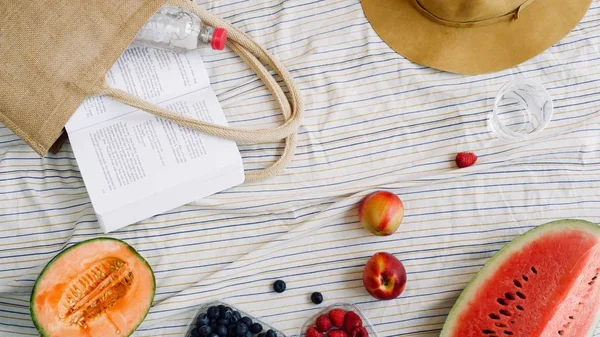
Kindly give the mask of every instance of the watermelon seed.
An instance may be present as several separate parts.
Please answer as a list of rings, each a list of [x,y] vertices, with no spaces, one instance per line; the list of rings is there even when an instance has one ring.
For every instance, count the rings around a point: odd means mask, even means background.
[[[498,327],[505,328],[508,326],[506,324],[502,323],[496,323],[494,324]]]
[[[507,302],[502,298],[498,298],[497,301],[499,304],[506,306],[507,304]]]
[[[518,291],[516,293],[518,297],[522,299],[526,299],[526,298],[525,294],[522,293]]]
[[[523,280],[528,281],[528,277],[526,275],[522,275]]]
[[[537,272],[536,268],[532,266],[531,269],[531,271],[535,274],[537,274]]]
[[[592,281],[596,280],[597,279],[597,275],[595,275],[592,279]]]
[[[574,319],[574,316],[569,316],[568,318],[572,320]]]
[[[483,332],[483,334],[488,334],[486,335],[495,334],[495,331],[487,329],[485,329],[481,332]]]
[[[594,281],[591,281],[587,284],[591,286],[594,284]]]
[[[558,334],[561,335],[565,334],[564,333],[564,331],[562,330],[558,330]]]
[[[505,292],[505,297],[509,300],[515,300],[515,296],[511,293],[507,292],[506,294]]]
[[[511,316],[511,314],[508,310],[502,309],[498,311],[500,312],[499,313],[505,316]]]
[[[513,283],[514,283],[516,287],[521,288],[522,288],[522,284],[517,280],[514,280]]]
[[[517,305],[516,308],[521,311],[525,310],[524,309],[521,305]]]
[[[489,316],[491,319],[498,320],[500,319],[500,316],[494,313],[490,313],[492,314],[489,314]]]
[[[502,332],[505,334],[508,335],[513,335],[512,331],[506,330]]]

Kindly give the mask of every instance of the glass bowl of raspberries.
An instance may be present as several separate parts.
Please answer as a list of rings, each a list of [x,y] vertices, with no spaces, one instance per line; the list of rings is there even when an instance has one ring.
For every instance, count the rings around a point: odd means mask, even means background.
[[[214,301],[202,305],[198,310],[191,321],[185,334],[185,337],[287,337],[283,333],[271,327],[262,321],[248,314],[229,304],[218,301]]]
[[[327,306],[317,314],[308,319],[301,329],[300,333],[300,337],[380,337],[362,310],[352,303],[336,303]]]

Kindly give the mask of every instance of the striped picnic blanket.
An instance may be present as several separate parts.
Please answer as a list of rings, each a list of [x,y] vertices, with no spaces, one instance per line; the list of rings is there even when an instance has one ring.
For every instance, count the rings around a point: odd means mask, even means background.
[[[568,36],[546,52],[517,67],[490,75],[464,76],[433,70],[407,61],[379,39],[365,18],[358,0],[255,1],[243,0],[204,1],[202,5],[249,33],[287,65],[306,98],[306,120],[300,131],[297,156],[283,175],[262,183],[246,184],[127,227],[110,235],[128,242],[147,258],[155,272],[158,285],[154,307],[134,336],[182,336],[196,306],[218,297],[261,318],[289,335],[295,335],[305,320],[320,309],[309,301],[312,291],[322,291],[326,302],[347,301],[356,303],[366,312],[381,336],[438,336],[449,309],[469,279],[501,247],[517,235],[537,225],[560,218],[581,218],[600,224],[600,2],[594,1],[586,17]],[[65,247],[101,234],[73,153],[67,144],[60,153],[40,158],[4,126],[0,130],[0,336],[38,336],[29,316],[28,301],[32,286],[43,265]],[[231,52],[205,51],[204,57],[214,88],[232,126],[250,128],[275,126],[282,121],[271,96],[243,62]],[[488,131],[486,121],[498,89],[517,74],[546,86],[555,103],[554,118],[540,139],[515,143],[501,143]],[[406,207],[405,221],[396,235],[378,238],[367,233],[357,221],[357,201],[375,189],[389,189],[402,197]],[[361,274],[366,260],[378,250],[393,253],[405,263],[409,280],[404,295],[393,301],[376,301],[363,290]],[[261,168],[277,158],[283,144],[239,145],[247,169]],[[456,171],[452,161],[458,151],[475,151],[480,157],[477,166]],[[289,289],[281,295],[270,289],[275,279],[285,279]]]

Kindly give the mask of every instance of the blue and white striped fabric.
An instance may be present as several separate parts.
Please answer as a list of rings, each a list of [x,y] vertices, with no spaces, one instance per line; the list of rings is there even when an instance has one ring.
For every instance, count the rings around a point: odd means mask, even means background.
[[[562,218],[581,218],[600,224],[600,2],[594,1],[588,13],[575,30],[548,51],[515,68],[489,75],[465,76],[446,73],[414,64],[399,56],[377,37],[365,18],[358,0],[256,1],[206,1],[200,4],[245,30],[283,61],[294,75],[306,98],[306,119],[299,136],[299,146],[295,160],[282,176],[262,183],[246,184],[131,226],[110,235],[132,244],[153,266],[158,284],[155,305],[135,336],[182,336],[195,307],[203,302],[219,298],[252,313],[293,336],[306,319],[320,309],[309,301],[312,291],[321,291],[327,302],[352,301],[364,309],[381,336],[438,336],[448,311],[466,283],[491,255],[520,233],[545,222]],[[71,149],[67,146],[58,154],[40,158],[4,126],[0,131],[0,336],[38,336],[29,317],[28,301],[32,285],[44,264],[65,247],[101,234]],[[545,86],[555,101],[554,118],[539,140],[519,143],[501,143],[487,130],[486,121],[498,88],[518,73]],[[232,126],[251,128],[273,126],[282,122],[272,98],[243,62],[232,53],[205,51],[205,60],[214,87]],[[392,237],[376,237],[367,233],[357,221],[356,202],[375,189],[389,189],[402,197],[407,212],[401,229]],[[375,301],[362,288],[361,273],[366,260],[377,251],[392,252],[406,264],[409,281],[405,292],[397,301]],[[282,151],[282,144],[240,145],[246,169],[265,167]],[[474,150],[481,160],[472,168],[456,170],[452,161],[456,152]],[[270,291],[272,281],[279,278],[286,280],[289,289],[281,295]]]

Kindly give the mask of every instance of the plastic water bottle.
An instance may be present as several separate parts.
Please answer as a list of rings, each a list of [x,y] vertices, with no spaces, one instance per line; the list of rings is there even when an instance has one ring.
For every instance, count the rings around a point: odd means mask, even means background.
[[[164,6],[152,17],[138,33],[134,39],[133,43],[156,48],[170,50],[178,52],[184,52],[196,49],[209,44],[214,50],[223,50],[227,41],[227,33],[225,29],[221,28],[213,28],[204,24],[198,16],[185,10],[176,7]]]

